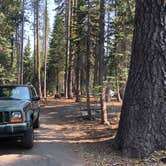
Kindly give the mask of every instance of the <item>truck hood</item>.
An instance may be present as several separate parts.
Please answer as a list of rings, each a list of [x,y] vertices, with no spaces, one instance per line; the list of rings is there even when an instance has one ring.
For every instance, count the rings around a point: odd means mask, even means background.
[[[23,108],[27,106],[30,102],[25,100],[0,100],[0,111],[4,111],[17,110],[23,110]]]

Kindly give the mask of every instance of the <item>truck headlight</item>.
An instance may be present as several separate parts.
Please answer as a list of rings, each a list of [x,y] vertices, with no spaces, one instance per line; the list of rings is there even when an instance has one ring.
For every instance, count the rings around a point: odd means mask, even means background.
[[[12,123],[18,123],[22,122],[22,116],[21,112],[12,112],[11,117],[10,123],[11,122]]]

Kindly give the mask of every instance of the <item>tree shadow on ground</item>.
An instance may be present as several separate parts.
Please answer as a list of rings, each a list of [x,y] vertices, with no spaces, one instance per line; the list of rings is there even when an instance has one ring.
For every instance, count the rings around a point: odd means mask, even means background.
[[[113,107],[110,104],[109,107],[108,118],[112,126],[105,126],[100,123],[99,117],[92,121],[86,120],[86,118],[82,117],[80,112],[79,105],[74,103],[72,100],[68,102],[61,100],[50,100],[49,105],[41,109],[41,126],[39,130],[35,130],[35,141],[34,148],[30,150],[26,150],[16,145],[13,141],[0,142],[0,156],[7,155],[34,156],[33,160],[37,160],[40,158],[50,156],[54,158],[59,157],[65,155],[61,152],[64,146],[69,148],[65,148],[70,150],[65,153],[69,153],[72,148],[75,153],[83,155],[89,165],[91,165],[95,163],[103,165],[111,165],[115,164],[120,165],[132,165],[139,161],[129,160],[121,157],[120,153],[113,150],[112,145],[114,137],[117,131],[120,112],[120,104],[114,104]],[[59,150],[55,153],[56,148]]]
[[[100,121],[96,120],[92,121],[88,121],[83,118],[80,114],[79,105],[72,102],[68,102],[66,105],[66,102],[59,100],[60,101],[53,100],[49,102],[49,105],[41,110],[41,126],[39,130],[36,130],[35,134],[35,138],[37,142],[56,142],[60,143],[61,142],[66,143],[97,142],[101,142],[105,140],[108,140],[113,138],[116,132],[116,128],[112,128],[109,126],[105,126],[100,124]],[[12,140],[1,143],[0,144],[1,149],[4,147],[8,147],[20,150],[20,146],[18,148]],[[110,113],[110,117],[114,117]]]

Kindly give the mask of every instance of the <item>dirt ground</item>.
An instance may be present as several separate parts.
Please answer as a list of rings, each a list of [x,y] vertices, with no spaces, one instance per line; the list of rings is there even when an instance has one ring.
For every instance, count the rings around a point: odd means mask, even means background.
[[[116,133],[118,127],[118,123],[120,112],[121,103],[111,102],[108,107],[109,112],[109,116],[110,126],[105,126],[100,124],[99,117],[100,113],[98,112],[95,113],[95,118],[92,122],[83,117],[78,104],[74,103],[74,100],[59,100],[49,99],[48,106],[42,108],[41,113],[41,126],[39,130],[35,130],[35,144],[32,150],[25,150],[17,146],[11,141],[0,143],[0,166],[67,166],[139,166],[156,166],[165,165],[159,160],[166,156],[166,152],[157,152],[147,159],[141,160],[128,159],[121,156],[119,152],[114,151],[111,146],[114,137]]]

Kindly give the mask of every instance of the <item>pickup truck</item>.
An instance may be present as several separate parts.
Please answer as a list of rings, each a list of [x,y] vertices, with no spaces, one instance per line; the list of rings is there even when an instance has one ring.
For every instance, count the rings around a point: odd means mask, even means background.
[[[0,139],[3,138],[13,138],[20,142],[23,147],[29,149],[33,147],[34,138],[34,134],[33,129],[39,127],[39,119],[40,107],[39,102],[40,98],[37,95],[35,88],[31,85],[4,85],[0,86]]]

